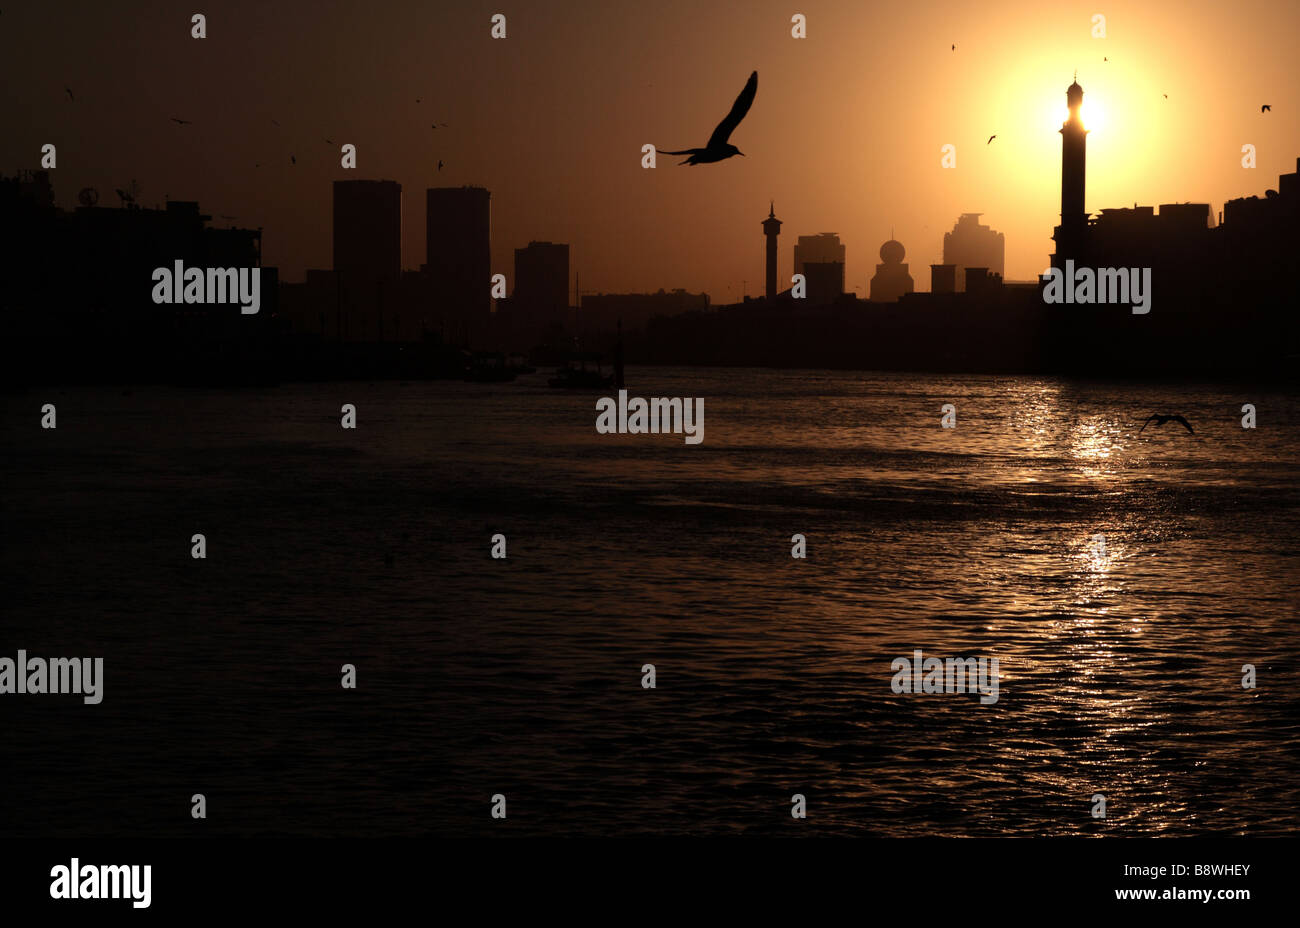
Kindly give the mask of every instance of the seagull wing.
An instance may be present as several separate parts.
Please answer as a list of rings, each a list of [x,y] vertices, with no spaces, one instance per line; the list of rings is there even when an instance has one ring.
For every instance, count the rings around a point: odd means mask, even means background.
[[[753,71],[750,76],[745,86],[736,99],[729,113],[716,127],[707,144],[710,149],[722,146],[727,143],[729,137],[743,119],[749,110],[755,98],[757,89],[757,72]]]
[[[1151,414],[1145,421],[1142,427],[1143,428],[1138,431],[1142,432],[1152,420],[1157,420],[1161,417],[1155,414]]]
[[[1194,431],[1186,419],[1181,415],[1175,415],[1171,417],[1172,420],[1181,424],[1188,430],[1190,434],[1194,434]]]

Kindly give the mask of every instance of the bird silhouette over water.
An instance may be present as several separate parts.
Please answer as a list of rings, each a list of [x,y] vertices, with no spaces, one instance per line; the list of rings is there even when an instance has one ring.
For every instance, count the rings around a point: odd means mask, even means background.
[[[996,139],[996,135],[991,135],[986,143],[986,145],[990,144],[992,140]]]
[[[440,159],[437,164],[437,171],[441,171],[444,165],[444,162]]]
[[[75,102],[75,98],[70,88],[65,85],[65,91],[69,97],[71,102]]]
[[[171,121],[183,126],[191,124],[191,121],[175,117],[171,117]]]
[[[1261,113],[1271,111],[1271,105],[1261,105]]]
[[[292,165],[296,165],[296,156],[292,155],[290,157],[291,163]]]
[[[1148,417],[1140,431],[1140,433],[1154,420],[1157,427],[1161,426],[1167,422],[1172,421],[1178,422],[1184,426],[1191,435],[1195,433],[1188,422],[1182,415],[1176,414],[1170,414],[1168,415],[1155,413]]]
[[[718,162],[738,154],[744,156],[737,147],[729,143],[728,139],[748,112],[755,98],[757,89],[757,72],[754,70],[735,101],[728,115],[718,124],[705,147],[674,151],[662,150],[662,154],[675,155],[690,155],[681,165],[691,165]]]

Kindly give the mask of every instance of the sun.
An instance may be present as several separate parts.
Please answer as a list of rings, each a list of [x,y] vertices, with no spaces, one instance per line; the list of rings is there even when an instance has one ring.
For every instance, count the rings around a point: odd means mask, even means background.
[[[1106,110],[1096,99],[1086,97],[1080,108],[1080,118],[1086,130],[1096,130],[1104,127],[1106,123]]]
[[[1105,128],[1108,122],[1105,106],[1094,96],[1086,96],[1080,108],[1080,117],[1085,128],[1090,131]],[[1064,95],[1053,92],[1047,105],[1048,118],[1044,121],[1054,130],[1059,129],[1069,116],[1069,112],[1065,104]]]

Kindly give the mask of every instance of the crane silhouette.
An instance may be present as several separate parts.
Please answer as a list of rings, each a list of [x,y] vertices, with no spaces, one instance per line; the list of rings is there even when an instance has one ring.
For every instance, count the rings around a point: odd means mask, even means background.
[[[674,151],[662,150],[665,155],[690,155],[681,165],[691,165],[716,162],[738,155],[745,155],[737,147],[729,143],[728,139],[748,112],[755,98],[757,89],[757,71],[753,71],[730,111],[714,130],[705,147]]]

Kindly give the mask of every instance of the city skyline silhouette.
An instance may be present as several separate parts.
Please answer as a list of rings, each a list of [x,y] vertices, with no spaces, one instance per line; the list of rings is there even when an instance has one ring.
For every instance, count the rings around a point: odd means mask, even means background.
[[[360,12],[325,7],[287,29],[279,14],[236,2],[214,20],[211,38],[183,45],[167,37],[189,25],[144,4],[133,18],[74,3],[59,18],[40,9],[13,9],[0,28],[8,68],[38,77],[8,82],[22,90],[0,105],[0,116],[26,129],[0,139],[0,162],[7,172],[35,165],[41,143],[57,143],[62,157],[52,179],[61,204],[73,203],[82,186],[108,192],[138,177],[144,204],[193,199],[268,231],[263,259],[290,282],[329,263],[329,204],[320,196],[333,179],[394,179],[407,191],[470,183],[494,193],[492,269],[508,274],[512,250],[536,239],[568,243],[587,292],[643,292],[679,287],[727,304],[762,289],[751,246],[736,235],[758,205],[775,198],[788,235],[836,230],[847,245],[846,289],[868,285],[879,245],[893,235],[907,247],[918,290],[930,290],[928,265],[939,262],[942,235],[959,213],[978,212],[1007,238],[1007,279],[1028,280],[1043,270],[1055,223],[1061,88],[1075,68],[1088,95],[1090,210],[1135,203],[1208,202],[1217,211],[1228,198],[1265,192],[1300,152],[1300,126],[1282,38],[1300,24],[1296,9],[1248,3],[1245,15],[1224,19],[1211,4],[1178,5],[1175,17],[1122,4],[1108,13],[1106,38],[1091,38],[1090,15],[1011,3],[992,18],[944,4],[867,12],[845,4],[809,11],[808,39],[790,38],[789,11],[767,3],[744,15],[671,3],[610,18],[591,3],[545,4],[511,18],[508,38],[492,40],[487,18],[465,9],[430,12],[415,5]],[[763,96],[742,127],[750,150],[693,178],[640,168],[640,147],[684,126],[711,126],[742,75],[757,65],[765,74]],[[408,201],[403,222],[403,268],[417,268],[424,250],[419,211]],[[55,33],[67,33],[35,59],[18,35]],[[341,34],[384,53],[334,55]],[[691,52],[727,29],[735,32],[713,57]],[[340,169],[338,146],[358,145],[358,170]],[[1257,146],[1258,169],[1240,168],[1242,144]],[[106,66],[125,49],[134,56],[131,74]],[[889,37],[874,56],[861,50],[866,35]],[[941,169],[942,145],[956,146],[956,169]],[[655,51],[681,48],[667,70]],[[1275,29],[1247,28],[1252,12]]]

